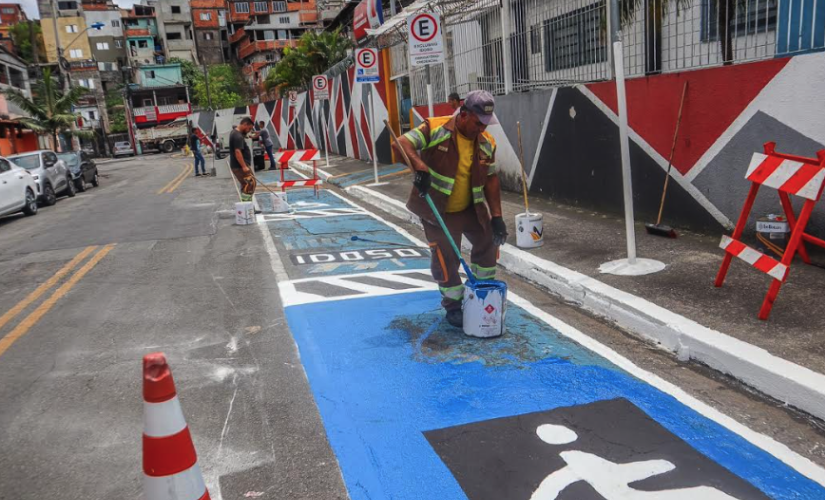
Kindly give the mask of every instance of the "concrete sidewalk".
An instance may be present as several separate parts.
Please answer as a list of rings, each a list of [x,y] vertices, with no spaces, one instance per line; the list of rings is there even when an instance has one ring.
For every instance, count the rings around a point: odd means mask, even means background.
[[[499,263],[509,271],[523,277],[631,333],[676,354],[681,359],[691,359],[721,371],[778,400],[820,418],[825,418],[825,343],[818,333],[825,331],[825,317],[816,313],[825,269],[795,262],[768,321],[757,320],[756,315],[771,280],[740,261],[733,265],[724,288],[717,289],[712,284],[724,253],[717,247],[721,234],[703,235],[680,231],[680,238],[674,240],[646,235],[642,223],[636,225],[639,256],[660,260],[668,266],[663,272],[641,277],[623,277],[599,274],[600,264],[625,256],[626,246],[623,219],[559,204],[534,196],[530,198],[530,209],[544,214],[545,246],[527,251],[515,247],[514,215],[525,211],[520,194],[504,192],[503,207],[510,236]],[[373,181],[372,164],[344,157],[331,157],[329,170],[319,161],[319,176],[329,183],[345,188],[347,193],[402,219],[418,222],[404,207],[410,188],[410,176],[397,166],[378,166],[383,186],[366,186]],[[812,256],[816,265],[823,266],[822,254]],[[296,165],[309,175],[312,167]]]

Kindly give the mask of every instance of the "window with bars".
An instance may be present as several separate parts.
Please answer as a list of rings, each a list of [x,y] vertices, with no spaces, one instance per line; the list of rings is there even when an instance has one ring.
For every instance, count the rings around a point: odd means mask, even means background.
[[[174,14],[181,14],[181,8],[182,7],[173,5],[172,7],[171,5],[171,13]]]
[[[736,0],[733,4],[734,14],[729,16],[729,29],[733,37],[775,31],[777,23],[777,0]],[[719,9],[725,9],[727,2],[716,0],[701,0],[701,41],[706,42],[719,41],[719,17],[725,14]]]
[[[112,27],[121,27],[121,24],[119,20],[112,20],[111,23]]]
[[[287,2],[285,1],[274,1],[273,4],[273,11],[277,13],[282,12],[286,12],[287,10]]]
[[[234,5],[236,14],[237,13],[249,13],[249,4],[246,2],[236,2]]]
[[[200,20],[205,21],[211,21],[211,12],[201,12],[200,15]]]
[[[254,4],[255,12],[264,13],[268,12],[268,2],[262,1],[264,2],[256,1]]]
[[[576,67],[605,61],[607,57],[606,45],[606,35],[601,28],[606,24],[604,0],[551,19],[545,20],[543,24],[544,30],[545,68],[548,72]]]

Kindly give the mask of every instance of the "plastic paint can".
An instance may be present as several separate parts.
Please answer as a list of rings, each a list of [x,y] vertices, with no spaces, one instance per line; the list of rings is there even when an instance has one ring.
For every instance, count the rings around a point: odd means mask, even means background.
[[[488,338],[500,336],[504,333],[504,326],[507,296],[507,284],[501,281],[493,280],[486,280],[473,283],[465,282],[463,309],[463,330],[466,335],[474,337]]]
[[[235,225],[249,225],[255,223],[255,216],[253,202],[239,202],[235,204]]]
[[[542,246],[544,242],[543,233],[543,215],[538,213],[522,213],[515,216],[517,245],[520,248],[534,248]]]

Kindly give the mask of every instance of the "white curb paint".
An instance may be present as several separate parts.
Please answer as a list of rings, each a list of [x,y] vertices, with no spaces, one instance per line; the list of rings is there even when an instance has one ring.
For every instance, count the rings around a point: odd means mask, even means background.
[[[680,360],[692,359],[733,377],[767,395],[819,418],[825,418],[825,375],[816,372],[773,355],[763,349],[701,325],[696,322],[646,300],[615,288],[590,277],[506,244],[502,246],[499,265],[516,275],[538,284],[567,301],[613,323],[627,331],[655,343],[660,347],[676,354]],[[407,210],[403,203],[390,197],[361,186],[355,186],[345,190],[350,194],[368,202],[394,216],[420,226],[418,218]]]
[[[601,356],[633,376],[670,395],[681,403],[707,418],[716,422],[821,485],[825,486],[825,470],[771,437],[754,431],[730,417],[692,396],[677,386],[639,367],[623,356],[568,324],[549,314],[515,294],[508,294],[509,301],[546,323],[573,341]],[[634,299],[642,303],[646,301],[612,288],[590,278],[519,250],[506,244],[502,249],[502,265],[510,271],[514,259],[529,257],[537,262],[525,262],[525,266],[537,266],[533,269],[546,276],[578,277],[580,283],[564,280],[568,287],[579,289],[579,295],[604,294],[606,290],[599,290],[594,284],[622,295],[624,299]],[[386,202],[381,208],[398,217],[420,225],[418,218],[406,210],[402,203],[387,196],[361,186],[355,186],[347,189],[348,193],[368,201],[382,200]],[[368,211],[373,218],[390,226],[419,247],[426,244],[400,227],[372,212]],[[278,277],[278,268],[283,269],[281,259],[273,243],[266,247],[272,261],[272,267]],[[362,207],[332,191],[328,191],[357,209]],[[693,322],[648,303],[653,308],[662,310],[688,324]],[[775,360],[793,367],[800,368],[788,362],[771,356]],[[722,334],[708,330],[714,335],[726,337]],[[591,289],[581,289],[585,285],[591,285]],[[661,321],[656,327],[661,328]]]

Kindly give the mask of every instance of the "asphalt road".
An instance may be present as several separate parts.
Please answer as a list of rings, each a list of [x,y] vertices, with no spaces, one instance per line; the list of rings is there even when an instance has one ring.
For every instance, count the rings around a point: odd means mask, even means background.
[[[101,165],[102,185],[43,209],[34,217],[12,216],[0,219],[0,314],[5,314],[0,331],[0,457],[0,499],[91,499],[142,498],[141,438],[143,423],[141,356],[153,351],[166,352],[212,499],[243,499],[247,493],[263,493],[259,498],[346,499],[339,470],[331,452],[292,339],[286,327],[277,289],[260,232],[217,217],[217,209],[230,208],[235,194],[228,181],[210,178],[180,177],[191,161],[152,155],[143,159]],[[55,281],[12,318],[7,313],[49,280]],[[81,257],[58,281],[52,278],[81,253]]]
[[[476,498],[523,498],[558,464],[564,432],[536,439],[536,426],[552,421],[574,427],[590,451],[618,463],[667,457],[682,473],[647,482],[648,490],[712,484],[736,498],[819,498],[825,440],[818,423],[767,400],[702,367],[680,362],[510,276],[502,276],[521,300],[508,311],[508,336],[485,343],[471,341],[443,326],[436,293],[426,281],[426,259],[392,250],[403,244],[414,249],[421,232],[396,220],[385,221],[331,193],[291,197],[300,217],[261,217],[258,225],[239,226],[217,216],[237,198],[228,180],[192,177],[188,159],[154,156],[101,165],[102,185],[30,217],[12,216],[0,220],[0,499],[91,499],[142,498],[141,436],[142,430],[141,356],[154,351],[166,352],[212,499]],[[349,236],[369,233],[390,245],[388,259],[350,264],[343,260],[364,255],[371,245],[354,248]],[[574,486],[559,499],[600,498],[591,484]],[[321,264],[308,266],[314,255]]]

